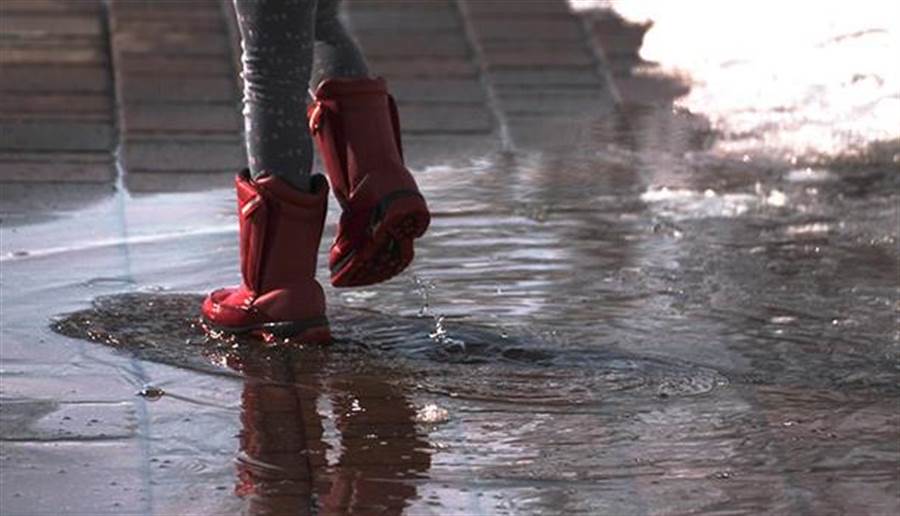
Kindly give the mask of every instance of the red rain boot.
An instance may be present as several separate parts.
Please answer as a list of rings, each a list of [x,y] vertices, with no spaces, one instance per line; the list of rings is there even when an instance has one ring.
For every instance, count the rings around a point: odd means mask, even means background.
[[[311,131],[321,154],[332,188],[343,209],[336,236],[330,251],[329,262],[332,284],[339,287],[370,285],[390,279],[404,270],[414,258],[413,241],[425,232],[430,222],[430,213],[416,183],[403,161],[398,114],[394,100],[388,93],[383,79],[329,79],[321,83],[315,93],[315,101],[308,110]]]
[[[208,295],[202,306],[204,320],[213,329],[236,333],[252,332],[281,338],[292,337],[308,342],[326,342],[330,340],[329,326],[325,314],[325,298],[321,287],[315,278],[317,254],[326,212],[328,185],[322,175],[313,176],[311,193],[299,192],[277,177],[269,176],[252,181],[246,169],[236,179],[240,233],[241,286],[216,290]]]

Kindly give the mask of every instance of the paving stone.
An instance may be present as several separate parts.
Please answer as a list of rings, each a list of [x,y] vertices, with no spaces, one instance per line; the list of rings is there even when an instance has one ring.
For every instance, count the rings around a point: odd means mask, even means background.
[[[103,183],[113,181],[115,174],[111,156],[107,153],[99,154],[107,159],[103,162],[69,162],[63,161],[54,153],[48,153],[41,156],[42,161],[28,160],[11,156],[0,156],[0,181],[7,182],[25,182],[30,183],[51,182],[74,183]]]
[[[221,32],[184,31],[180,30],[152,31],[142,30],[140,31],[127,31],[117,32],[113,37],[113,45],[117,52],[126,52],[160,54],[173,54],[187,56],[207,55],[216,56],[230,56],[230,50],[226,36]]]
[[[127,107],[125,121],[125,130],[131,132],[161,132],[165,133],[178,132],[204,133],[221,132],[236,134],[242,130],[242,119],[237,105],[222,105],[134,104]]]
[[[496,152],[500,147],[500,139],[493,133],[454,134],[450,135],[437,133],[425,134],[421,133],[415,134],[405,133],[403,137],[404,155],[407,165],[416,170],[421,170],[438,164],[443,165],[458,164],[462,166],[470,165],[471,161]]]
[[[602,86],[602,79],[592,70],[581,70],[577,69],[561,70],[551,70],[508,69],[506,70],[492,70],[490,76],[491,81],[497,89],[510,88],[543,88],[555,86],[578,87],[585,87],[590,88]]]
[[[572,49],[568,51],[558,51],[506,52],[490,52],[484,54],[484,60],[487,66],[492,69],[521,69],[574,68],[593,68],[595,64],[593,56],[580,49]]]
[[[38,441],[123,439],[135,436],[136,416],[132,402],[104,403],[91,402],[87,403],[54,403],[51,409],[39,415],[34,412],[39,409],[40,400],[25,400],[5,399],[4,404],[4,415],[0,434],[6,441]]]
[[[362,33],[357,39],[367,57],[377,57],[381,56],[397,58],[408,56],[443,57],[465,57],[470,55],[470,50],[467,42],[461,35],[452,33],[439,33],[435,34],[421,33],[398,33],[384,34]]]
[[[60,120],[80,119],[96,121],[112,121],[110,98],[106,95],[92,94],[38,94],[32,95],[15,93],[3,95],[0,99],[0,118],[11,120],[37,119]]]
[[[109,5],[110,25],[114,34],[134,31],[163,33],[171,30],[226,33],[221,4],[215,1],[180,0],[149,3],[137,2],[133,0],[113,0]]]
[[[455,58],[427,59],[414,58],[410,59],[390,58],[371,58],[369,62],[370,67],[374,72],[390,78],[443,77],[450,78],[477,77],[479,73],[478,69],[470,59]]]
[[[54,182],[0,182],[0,207],[2,207],[2,223],[11,226],[34,223],[38,221],[50,219],[57,213],[79,210],[115,195],[116,187],[110,182],[102,184],[96,183]],[[5,361],[26,361],[33,360],[35,355],[33,339],[23,343],[15,343],[12,348],[4,339],[3,346],[3,356]],[[73,354],[63,353],[57,348],[46,352],[51,354],[55,363],[62,367],[70,363],[65,360],[77,358]]]
[[[107,61],[107,56],[104,50],[100,48],[81,48],[71,49],[49,48],[8,48],[0,52],[0,65],[4,66],[20,64],[43,64],[48,65],[67,64],[104,65]]]
[[[126,104],[134,102],[232,102],[237,100],[236,84],[226,79],[205,77],[175,77],[144,75],[122,74],[118,79],[121,85],[122,97],[121,101]]]
[[[5,15],[8,13],[28,13],[32,14],[65,13],[98,14],[102,13],[103,9],[102,0],[81,0],[77,1],[67,0],[3,0],[0,4],[0,15]]]
[[[538,114],[512,114],[507,117],[508,127],[510,136],[515,145],[524,149],[532,148],[547,150],[555,146],[562,148],[571,148],[574,142],[582,142],[587,143],[595,141],[598,121],[607,120],[614,108],[610,105],[606,105],[607,111],[602,111],[603,105],[599,105],[591,112],[585,112],[583,116],[577,117],[563,115],[553,117],[544,113]]]
[[[117,10],[113,10],[110,17],[112,30],[114,34],[122,32],[162,32],[171,30],[184,31],[195,31],[203,33],[223,33],[223,22],[217,18],[180,17],[158,18],[146,18],[142,16],[130,16],[124,15]]]
[[[513,6],[509,0],[464,0],[468,11],[473,17],[477,17],[487,15],[497,15],[507,17],[514,15],[520,15],[524,13],[532,15],[550,15],[571,13],[571,9],[566,1],[560,0],[525,0],[516,2]]]
[[[457,11],[451,8],[442,9],[428,8],[422,9],[414,8],[391,10],[350,10],[348,20],[353,31],[358,33],[371,32],[399,33],[408,32],[455,31],[462,30]]]
[[[245,151],[242,145],[229,142],[182,141],[125,141],[125,165],[129,174],[145,171],[168,172],[212,171],[237,171],[245,165]]]
[[[244,147],[244,141],[241,133],[237,131],[210,131],[204,132],[192,131],[178,132],[129,131],[125,134],[128,144],[141,143],[147,143],[180,144],[190,145],[199,144],[213,144],[232,145],[236,147]],[[240,112],[236,107],[233,111]]]
[[[415,134],[431,134],[436,133],[451,134],[490,133],[493,129],[493,119],[491,115],[483,106],[477,105],[473,106],[423,105],[419,104],[401,107],[400,112],[401,123],[404,133]]]
[[[432,9],[437,10],[450,10],[454,8],[453,0],[429,0],[425,1],[421,0],[344,0],[344,4],[351,13],[356,11],[367,10],[407,9],[412,8],[420,10]]]
[[[15,151],[13,152],[0,153],[0,162],[14,161],[18,162],[41,163],[50,160],[61,163],[110,163],[112,158],[109,154],[101,151],[81,151],[67,152],[63,151],[53,152],[35,152]]]
[[[568,40],[580,42],[584,39],[583,31],[578,20],[574,16],[569,18],[556,18],[545,20],[530,18],[514,18],[508,19],[488,18],[471,20],[479,38],[483,40],[494,39],[530,39],[539,34],[541,39],[552,40]]]
[[[540,115],[544,114],[553,116],[568,115],[588,115],[595,112],[608,112],[611,100],[602,91],[592,92],[583,90],[577,93],[566,91],[553,90],[544,92],[538,95],[529,95],[499,96],[498,102],[501,109],[506,113],[512,115]]]
[[[38,93],[111,93],[111,82],[107,69],[97,66],[40,66],[16,65],[14,66],[4,66],[3,71],[0,75],[0,91],[7,93],[19,92]]]
[[[0,121],[0,133],[2,137],[0,141],[0,149],[7,150],[111,150],[115,139],[113,128],[108,123],[98,123],[71,121]]]
[[[580,40],[564,39],[546,39],[539,35],[534,35],[528,38],[507,38],[481,39],[480,42],[481,49],[486,52],[505,52],[526,53],[535,52],[542,53],[559,52],[563,53],[575,51],[586,52],[589,48],[584,41]]]
[[[119,7],[123,7],[130,11],[152,13],[159,13],[160,16],[173,13],[192,12],[192,13],[205,12],[212,12],[219,8],[219,0],[112,0],[113,5]]]
[[[148,514],[150,510],[141,461],[145,456],[136,440],[108,442],[5,443],[2,448],[4,471],[0,478],[0,504],[4,515],[43,515],[58,514],[101,515]]]
[[[430,80],[422,79],[397,81],[392,87],[392,92],[399,104],[429,102],[454,103],[473,103],[482,104],[486,101],[484,90],[480,81],[476,79],[458,80],[434,79]]]
[[[85,49],[89,50],[105,48],[106,42],[104,38],[92,36],[81,36],[49,35],[36,32],[31,34],[11,35],[13,36],[0,35],[0,53],[17,50],[51,50],[63,48],[68,50]]]
[[[0,16],[0,31],[3,35],[32,34],[42,34],[76,36],[100,36],[104,33],[101,17],[89,15],[39,15],[10,13]]]
[[[135,400],[135,386],[120,375],[114,373],[106,374],[88,373],[76,374],[61,373],[59,366],[49,366],[39,369],[34,366],[21,365],[5,368],[5,376],[0,389],[0,394],[8,398],[51,399],[59,403],[76,402],[91,402],[95,403],[131,401]],[[103,158],[109,161],[109,155]]]
[[[237,74],[234,70],[230,61],[217,56],[151,55],[122,52],[116,54],[120,57],[117,62],[117,71],[127,76],[135,77],[139,75],[171,76],[212,77],[224,77],[230,79],[236,84]]]
[[[112,0],[110,4],[111,10],[117,17],[141,19],[149,21],[180,19],[189,19],[193,20],[206,19],[221,21],[222,15],[220,0]]]
[[[243,166],[225,171],[217,171],[195,172],[190,171],[164,172],[143,171],[126,175],[125,184],[129,192],[133,194],[151,194],[163,192],[179,192],[202,191],[219,188],[233,188],[235,175]]]

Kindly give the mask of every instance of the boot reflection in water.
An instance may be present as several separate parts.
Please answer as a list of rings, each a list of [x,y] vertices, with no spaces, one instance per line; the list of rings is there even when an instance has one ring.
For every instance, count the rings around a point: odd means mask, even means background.
[[[400,514],[417,493],[415,484],[408,480],[422,477],[430,466],[427,443],[419,434],[414,421],[415,413],[399,388],[381,381],[356,377],[331,381],[326,378],[323,370],[328,358],[327,349],[287,349],[277,354],[252,352],[230,359],[229,363],[247,376],[242,397],[240,452],[237,463],[238,475],[235,492],[247,500],[246,513],[253,515],[354,514],[363,513]],[[339,436],[324,436],[321,416],[316,408],[320,397],[327,398],[334,410],[335,426]],[[336,450],[325,443],[326,438],[340,448]],[[327,460],[326,450],[337,459]]]
[[[430,222],[428,207],[403,160],[398,111],[383,79],[372,78],[358,49],[338,20],[338,0],[233,0],[242,40],[245,134],[249,168],[236,178],[240,235],[241,285],[213,291],[202,304],[204,321],[212,330],[289,337],[308,342],[330,341],[324,294],[315,278],[317,253],[325,218],[329,182],[343,210],[329,258],[332,284],[338,287],[368,285],[388,280],[403,271],[414,258],[413,241],[423,235]],[[321,155],[328,181],[312,173],[312,133]],[[315,90],[311,105],[307,105],[307,91],[312,80]]]

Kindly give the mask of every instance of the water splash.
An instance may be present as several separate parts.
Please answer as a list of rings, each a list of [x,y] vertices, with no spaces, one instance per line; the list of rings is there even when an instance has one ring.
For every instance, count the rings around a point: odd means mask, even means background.
[[[433,403],[431,403],[422,407],[416,412],[415,421],[419,423],[428,424],[439,424],[449,421],[449,411]]]
[[[421,296],[422,304],[417,316],[421,317],[429,317],[433,319],[434,323],[434,330],[429,333],[429,338],[443,349],[449,351],[466,352],[466,342],[450,336],[444,324],[445,315],[433,313],[431,309],[431,296],[430,292],[436,288],[434,283],[417,275],[412,278],[416,286],[415,291]]]

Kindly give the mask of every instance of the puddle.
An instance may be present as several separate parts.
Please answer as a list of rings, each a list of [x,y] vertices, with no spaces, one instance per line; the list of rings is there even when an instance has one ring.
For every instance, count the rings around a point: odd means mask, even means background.
[[[396,317],[372,311],[332,306],[329,313],[334,339],[326,352],[331,358],[321,372],[332,379],[360,374],[387,377],[408,388],[437,393],[453,393],[456,398],[490,399],[498,403],[539,402],[560,405],[594,403],[613,393],[620,398],[632,389],[645,396],[686,396],[706,393],[729,382],[720,372],[688,364],[629,355],[609,344],[583,342],[581,349],[559,349],[538,335],[499,332],[494,328],[425,317]],[[203,330],[196,314],[202,295],[137,293],[97,298],[90,309],[66,315],[53,324],[53,330],[65,336],[100,343],[139,358],[213,374],[249,373],[242,367],[250,356],[255,360],[282,359],[285,352],[303,358],[305,348],[289,342],[269,346],[254,337],[211,338]],[[158,399],[164,395],[160,388],[142,388],[142,396]],[[540,385],[554,386],[554,379],[565,386],[564,391],[539,391]],[[533,382],[533,391],[521,400],[523,383]],[[489,376],[472,373],[472,367],[493,371]]]

